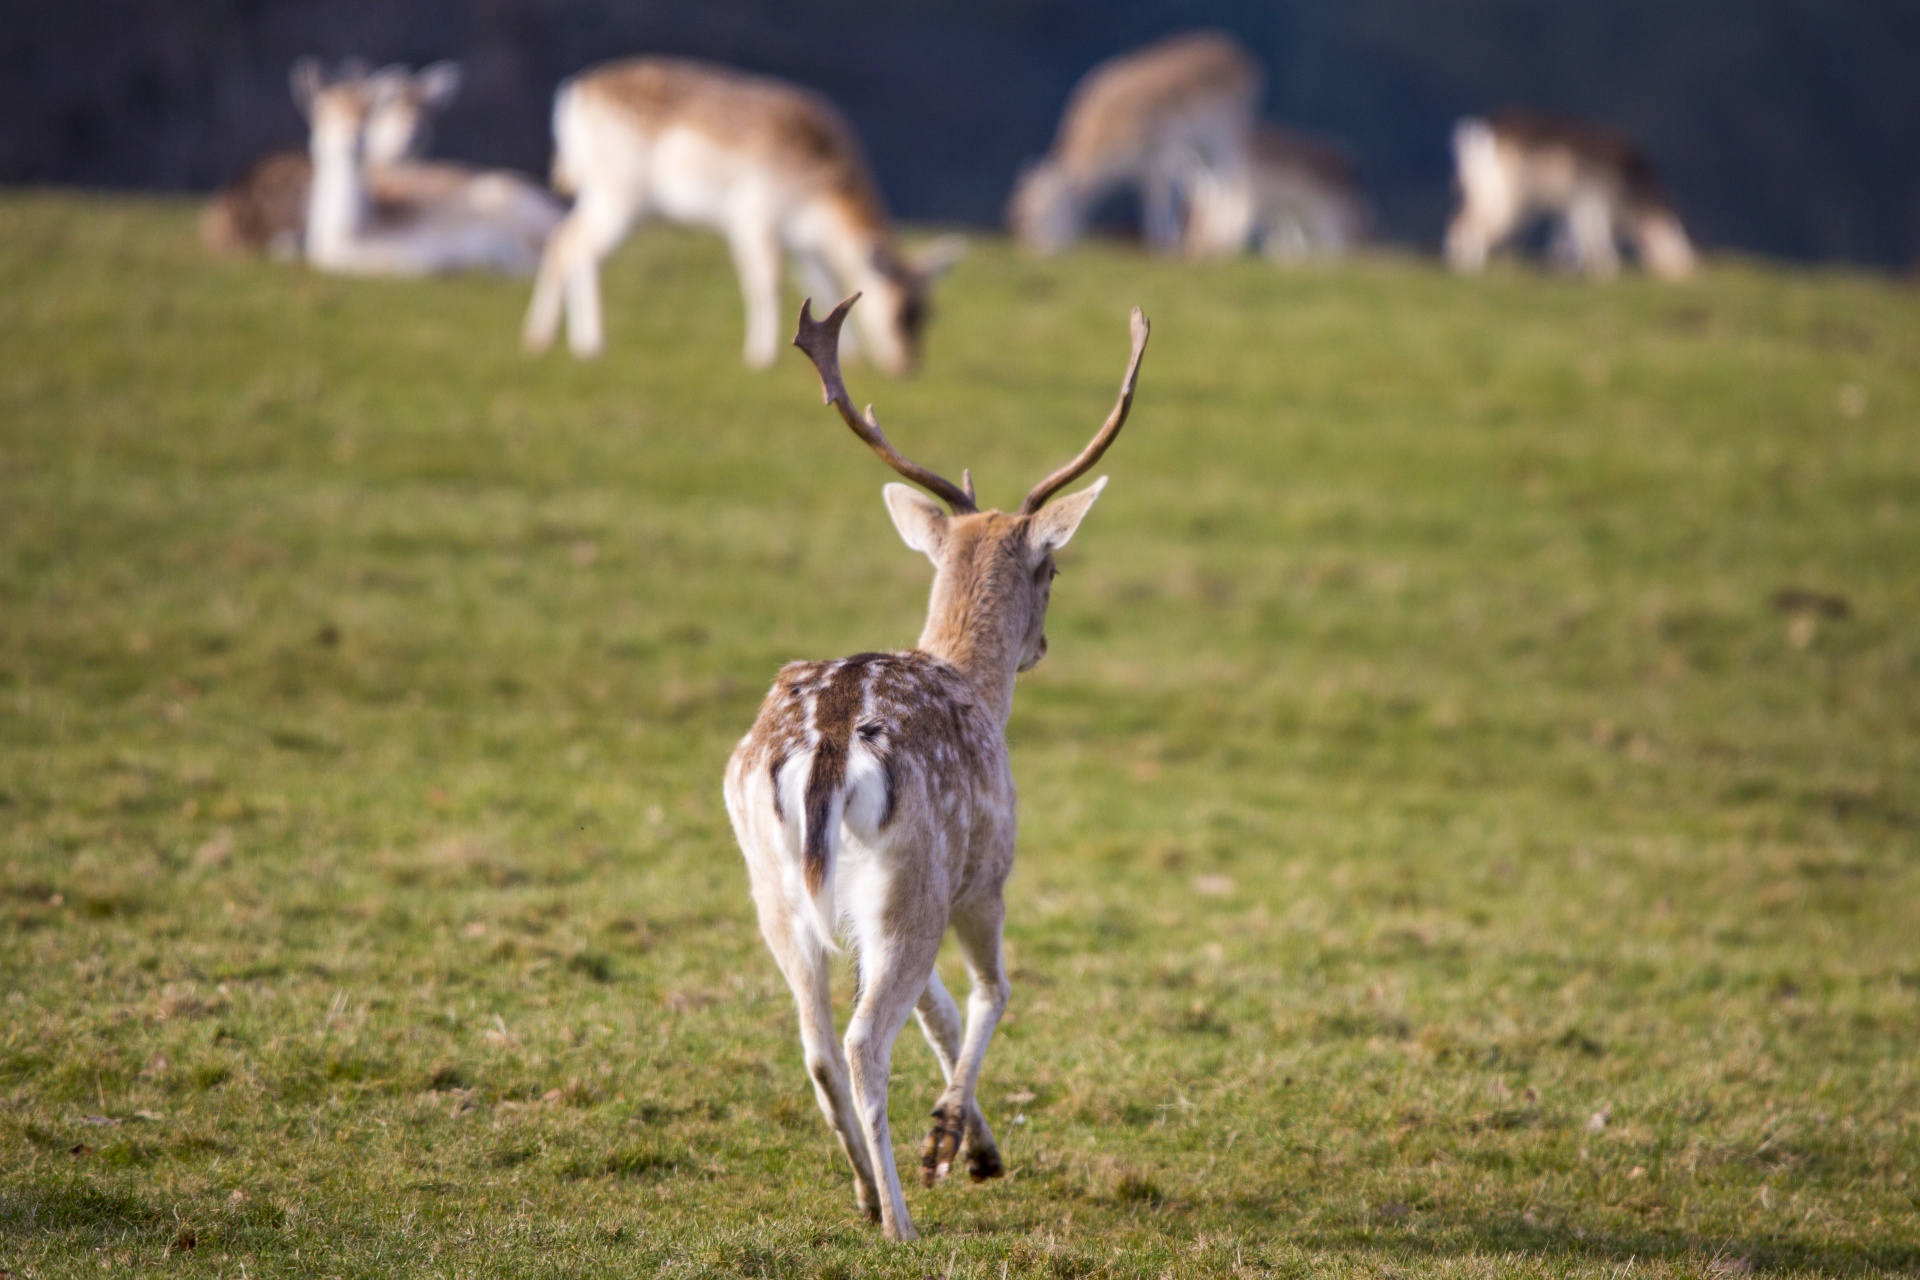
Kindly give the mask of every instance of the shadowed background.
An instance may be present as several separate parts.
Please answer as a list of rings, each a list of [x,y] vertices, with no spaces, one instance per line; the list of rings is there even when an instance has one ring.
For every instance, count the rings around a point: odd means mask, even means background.
[[[1564,0],[1463,0],[1440,7],[1411,0],[1214,0],[1210,3],[1071,0],[705,0],[698,4],[588,0],[350,0],[317,5],[278,0],[8,0],[0,37],[0,182],[201,190],[235,174],[264,149],[298,143],[305,133],[284,86],[288,64],[303,52],[417,62],[456,56],[467,64],[467,89],[437,130],[436,153],[544,172],[551,93],[561,78],[598,61],[642,52],[699,55],[794,79],[827,92],[853,117],[897,213],[913,219],[992,225],[1021,161],[1044,150],[1073,81],[1097,60],[1182,28],[1215,25],[1243,39],[1268,65],[1267,112],[1344,139],[1360,160],[1391,239],[1435,243],[1449,203],[1448,129],[1459,114],[1517,102],[1578,113],[1625,128],[1645,143],[1702,243],[1785,256],[1905,267],[1920,254],[1920,5],[1908,0]]]

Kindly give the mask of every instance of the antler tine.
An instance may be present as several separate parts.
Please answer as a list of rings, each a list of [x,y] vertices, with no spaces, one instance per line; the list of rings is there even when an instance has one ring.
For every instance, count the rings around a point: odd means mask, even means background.
[[[956,515],[978,511],[970,475],[963,472],[964,485],[958,485],[902,456],[885,438],[869,404],[864,415],[856,413],[839,370],[838,357],[839,336],[844,319],[861,294],[857,292],[842,300],[823,320],[813,320],[810,297],[803,302],[793,343],[811,359],[821,380],[824,402],[834,406],[851,430],[898,473],[945,501]]]
[[[1036,512],[1061,489],[1093,467],[1116,438],[1129,415],[1139,369],[1151,327],[1139,307],[1134,307],[1130,317],[1131,353],[1117,402],[1101,429],[1078,457],[1040,482],[1029,494],[1022,504],[1019,514],[1030,515]]]

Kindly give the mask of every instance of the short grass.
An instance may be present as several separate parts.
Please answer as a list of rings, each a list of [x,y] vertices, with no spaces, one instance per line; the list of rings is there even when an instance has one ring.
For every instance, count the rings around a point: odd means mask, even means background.
[[[788,997],[758,939],[718,794],[723,760],[781,661],[912,642],[928,568],[896,541],[877,493],[887,474],[825,409],[797,353],[763,375],[741,367],[735,285],[716,241],[649,229],[610,270],[610,356],[592,365],[517,351],[518,282],[347,282],[269,264],[202,260],[185,206],[16,194],[0,207],[0,1268],[15,1275],[400,1276],[1806,1275],[1920,1270],[1920,295],[1873,279],[1724,263],[1690,286],[1584,285],[1510,269],[1464,282],[1407,259],[1288,274],[1252,262],[1199,270],[1098,247],[1040,264],[985,239],[944,290],[924,376],[900,383],[850,371],[903,449],[1007,504],[1081,443],[1109,406],[1135,301],[1156,323],[1134,421],[1104,466],[1114,483],[1065,559],[1046,664],[1021,683],[1011,734],[1025,817],[1009,927],[1015,997],[982,1086],[1012,1169],[1000,1184],[908,1191],[925,1240],[889,1248],[864,1225],[802,1074]],[[894,1123],[909,1161],[935,1090],[932,1058],[910,1031],[897,1052]]]

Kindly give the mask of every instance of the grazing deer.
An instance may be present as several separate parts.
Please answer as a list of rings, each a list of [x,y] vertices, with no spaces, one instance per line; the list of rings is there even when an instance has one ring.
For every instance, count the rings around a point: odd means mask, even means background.
[[[556,96],[554,186],[575,196],[574,208],[545,250],[523,334],[530,351],[550,346],[565,312],[570,350],[581,357],[604,350],[598,267],[637,219],[648,214],[718,230],[728,238],[746,307],[745,360],[753,367],[768,367],[777,355],[779,296],[783,252],[792,252],[810,291],[859,291],[872,296],[856,323],[874,361],[887,373],[905,373],[916,363],[931,284],[959,255],[955,241],[943,239],[922,256],[909,256],[897,245],[883,201],[850,125],[824,97],[784,82],[690,60],[651,57],[612,63],[563,83]]]
[[[477,268],[524,275],[534,268],[545,240],[562,217],[561,208],[545,190],[518,174],[445,163],[396,163],[376,167],[369,162],[376,124],[393,99],[405,95],[410,78],[400,69],[328,79],[317,60],[303,59],[294,69],[294,97],[310,120],[313,178],[307,206],[306,258],[321,270],[360,275],[413,276]]]
[[[1238,43],[1220,33],[1200,32],[1175,36],[1096,66],[1077,83],[1064,112],[1050,154],[1024,171],[1009,202],[1008,219],[1018,239],[1036,251],[1052,254],[1080,237],[1088,215],[1103,197],[1126,185],[1141,189],[1144,239],[1157,251],[1172,252],[1181,249],[1180,187],[1196,163],[1227,181],[1235,180],[1246,163],[1247,136],[1262,86],[1260,67]],[[1236,252],[1242,241],[1203,247],[1209,252]]]
[[[1252,241],[1270,261],[1285,265],[1316,258],[1336,258],[1365,241],[1372,221],[1371,208],[1348,156],[1337,148],[1303,133],[1269,122],[1259,122],[1250,133],[1247,165],[1238,173],[1220,174],[1193,156],[1181,177],[1190,198],[1185,236],[1190,256],[1205,257]]]
[[[1536,216],[1549,215],[1561,221],[1560,243],[1576,268],[1593,277],[1613,277],[1619,266],[1617,238],[1629,240],[1646,270],[1664,279],[1684,278],[1694,269],[1696,255],[1645,154],[1628,138],[1602,127],[1531,112],[1514,110],[1460,121],[1452,135],[1460,204],[1446,235],[1446,258],[1457,271],[1479,272],[1491,251]]]
[[[1080,456],[1039,483],[1014,514],[978,509],[969,475],[957,485],[896,453],[871,412],[856,414],[839,372],[836,344],[854,294],[817,323],[804,303],[795,342],[816,365],[825,396],[852,430],[901,475],[945,501],[952,513],[905,484],[888,484],[883,497],[906,545],[927,555],[936,568],[927,620],[916,649],[786,665],[727,765],[726,806],[747,863],[762,932],[796,998],[806,1064],[818,1103],[853,1166],[858,1205],[893,1239],[915,1238],[894,1160],[887,1107],[892,1047],[910,1012],[917,1015],[946,1080],[922,1154],[922,1180],[931,1188],[963,1154],[976,1182],[1002,1174],[1001,1156],[975,1096],[984,1055],[1010,994],[1002,958],[1003,890],[1015,853],[1015,793],[1005,738],[1016,673],[1032,668],[1048,651],[1044,628],[1057,550],[1066,545],[1106,483],[1104,478],[1049,507],[1048,499],[1092,467],[1115,439],[1128,415],[1149,327],[1138,308],[1131,315],[1131,353],[1116,406]],[[829,992],[829,960],[842,937],[854,945],[859,990],[841,1054]],[[972,981],[965,1026],[934,965],[947,927],[953,927]]]
[[[305,150],[280,150],[263,157],[238,179],[215,194],[203,212],[200,227],[203,244],[212,252],[261,252],[277,259],[297,259],[303,250],[313,171],[311,155]],[[395,88],[372,109],[366,133],[365,156],[376,201],[383,196],[382,174],[387,168],[417,159],[424,152],[431,129],[431,117],[453,100],[462,78],[457,62],[439,62],[411,75],[397,67],[384,72],[395,79]],[[343,65],[341,79],[360,79],[369,74],[364,64],[351,61]],[[296,63],[293,75],[296,100],[301,97],[302,63]]]

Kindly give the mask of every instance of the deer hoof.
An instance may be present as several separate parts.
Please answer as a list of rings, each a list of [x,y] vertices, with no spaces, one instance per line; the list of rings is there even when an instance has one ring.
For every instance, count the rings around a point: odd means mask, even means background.
[[[923,1147],[922,1158],[922,1182],[931,1189],[946,1177],[962,1143],[964,1123],[960,1109],[943,1105],[932,1111],[934,1122]]]
[[[1003,1176],[1005,1168],[1000,1154],[995,1146],[989,1145],[983,1148],[970,1147],[967,1157],[969,1179],[976,1183]]]

